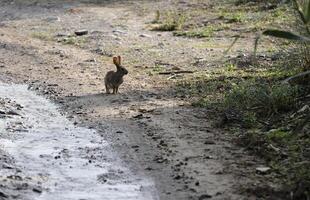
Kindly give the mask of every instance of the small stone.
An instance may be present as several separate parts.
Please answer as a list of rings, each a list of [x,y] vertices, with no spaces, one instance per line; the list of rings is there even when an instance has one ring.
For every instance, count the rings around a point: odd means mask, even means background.
[[[143,118],[143,114],[140,114],[133,116],[133,118],[139,119]]]
[[[80,36],[88,34],[88,30],[80,30],[73,32],[78,36]]]
[[[172,70],[181,70],[181,68],[176,66],[174,66],[173,65]]]
[[[85,60],[85,62],[92,62],[96,63],[97,62],[95,58],[93,58]]]
[[[17,175],[11,175],[7,176],[8,179],[17,180],[21,181],[22,179],[22,177]]]
[[[9,111],[5,114],[12,115],[20,115],[18,113],[12,110]]]
[[[204,195],[200,195],[198,199],[201,200],[208,199],[212,198],[212,195],[206,194],[202,194]]]
[[[203,143],[209,145],[214,145],[215,143],[215,142],[211,140],[207,140]]]
[[[141,34],[140,37],[151,38],[152,38],[152,36],[147,34]]]
[[[0,197],[6,198],[10,197],[4,193],[0,191]]]
[[[270,172],[271,168],[269,167],[257,167],[256,170],[257,173],[262,174],[266,174]]]
[[[176,180],[177,180],[181,179],[181,176],[179,175],[177,175],[173,178]]]
[[[42,193],[42,188],[40,187],[36,187],[32,189],[34,193],[35,192],[38,193]]]
[[[13,169],[13,167],[5,163],[2,165],[2,168],[7,169]]]
[[[214,157],[209,155],[207,155],[203,158],[208,159],[214,159]]]
[[[113,30],[113,33],[124,34],[126,34],[126,32],[121,30]]]

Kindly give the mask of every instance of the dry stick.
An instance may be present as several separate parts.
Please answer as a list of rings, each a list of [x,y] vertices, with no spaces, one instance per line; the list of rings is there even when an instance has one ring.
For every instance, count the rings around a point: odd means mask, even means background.
[[[190,73],[194,73],[194,71],[184,70],[180,70],[182,71],[177,71],[163,72],[159,72],[160,75],[166,75],[175,74]]]

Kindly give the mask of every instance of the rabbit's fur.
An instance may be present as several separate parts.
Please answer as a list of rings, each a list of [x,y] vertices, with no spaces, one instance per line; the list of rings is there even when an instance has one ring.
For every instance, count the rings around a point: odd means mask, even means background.
[[[104,80],[105,82],[106,93],[108,94],[110,93],[110,89],[113,89],[113,94],[117,94],[118,92],[119,87],[123,82],[123,76],[129,73],[128,72],[122,65],[121,67],[121,57],[119,56],[117,57],[113,57],[113,63],[116,65],[117,71],[111,71],[107,72],[107,73]]]

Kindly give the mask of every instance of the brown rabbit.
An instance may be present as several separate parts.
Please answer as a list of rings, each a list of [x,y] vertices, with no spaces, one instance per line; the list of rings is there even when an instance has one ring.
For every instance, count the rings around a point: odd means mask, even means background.
[[[129,73],[128,72],[122,65],[121,67],[121,57],[119,56],[117,57],[113,57],[113,61],[116,66],[117,69],[116,73],[115,71],[111,71],[107,72],[107,73],[104,80],[105,82],[106,93],[108,94],[110,93],[110,89],[113,89],[113,94],[117,94],[118,92],[119,87],[123,82],[123,76]]]

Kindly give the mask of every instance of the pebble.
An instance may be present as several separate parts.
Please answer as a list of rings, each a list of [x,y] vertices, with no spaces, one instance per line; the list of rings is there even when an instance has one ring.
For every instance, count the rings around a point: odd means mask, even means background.
[[[4,193],[0,191],[0,197],[7,198],[9,198],[7,197],[9,196]]]
[[[139,119],[143,118],[143,114],[140,114],[133,116],[133,118]]]
[[[203,143],[209,145],[214,145],[215,143],[215,142],[211,140],[207,140]]]
[[[270,172],[271,168],[269,167],[257,167],[256,170],[257,173],[262,174],[266,174]]]
[[[5,114],[12,115],[20,115],[18,113],[12,110],[9,111]]]
[[[152,38],[152,36],[147,34],[141,34],[140,37],[151,38]]]
[[[13,169],[13,167],[5,163],[2,165],[2,168],[7,169]]]
[[[95,58],[93,58],[85,60],[85,62],[92,62],[96,63],[97,62]]]
[[[209,199],[212,198],[212,195],[206,194],[202,194],[204,195],[200,195],[198,199],[199,200]]]
[[[32,189],[34,193],[35,192],[38,193],[42,193],[42,188],[38,187],[36,187]]]
[[[126,32],[121,30],[113,30],[113,33],[126,34]]]
[[[145,170],[150,171],[154,169],[150,167],[146,167],[148,168],[145,168]]]
[[[88,30],[80,30],[73,32],[76,33],[74,34],[78,36],[87,35],[88,34]]]

